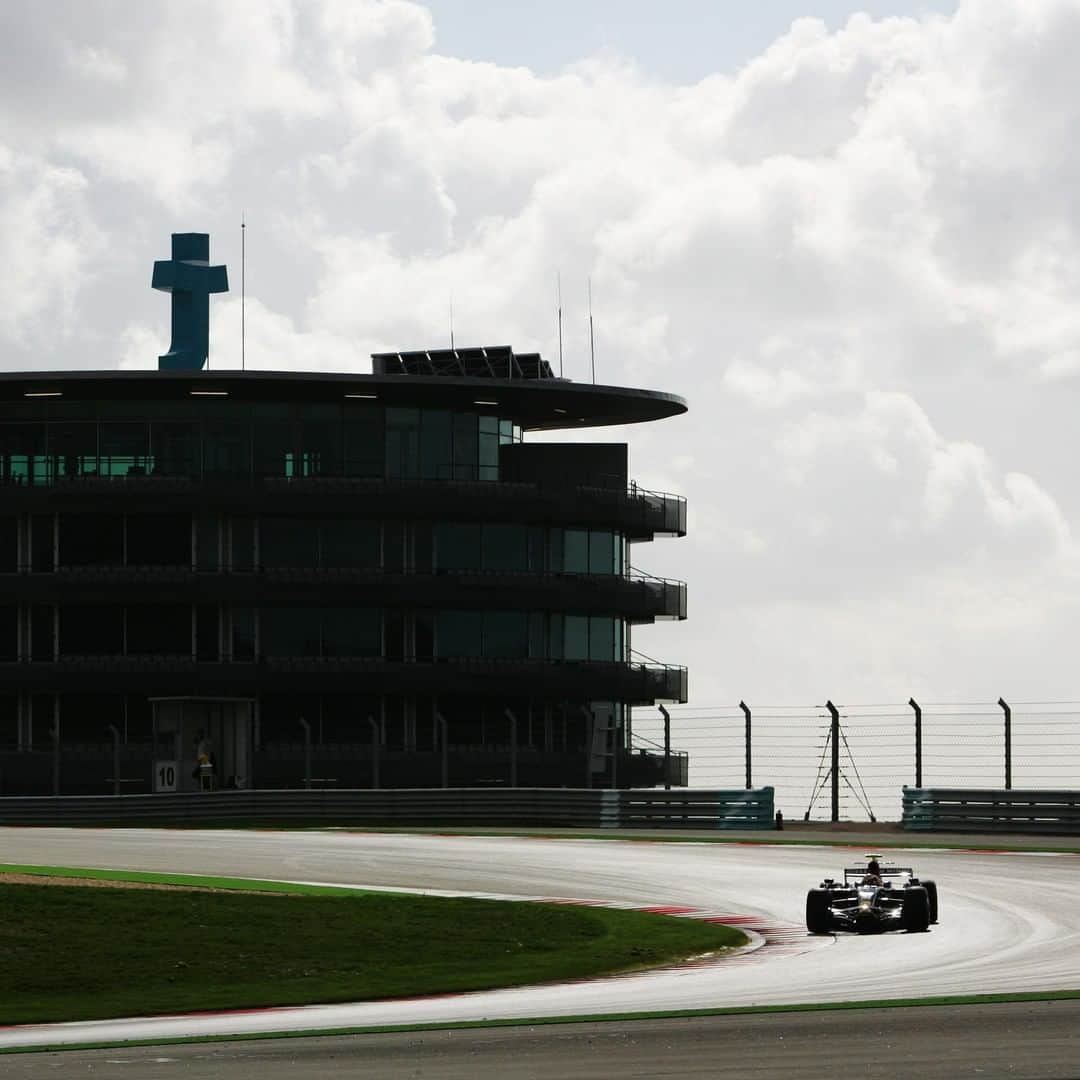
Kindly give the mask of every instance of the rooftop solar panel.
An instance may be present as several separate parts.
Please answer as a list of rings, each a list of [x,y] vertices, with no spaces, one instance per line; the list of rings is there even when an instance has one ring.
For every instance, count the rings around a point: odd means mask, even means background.
[[[510,346],[487,346],[456,349],[443,349],[372,354],[374,374],[383,375],[467,376],[472,377],[512,379],[551,379],[553,375],[550,365],[537,353],[515,355]]]

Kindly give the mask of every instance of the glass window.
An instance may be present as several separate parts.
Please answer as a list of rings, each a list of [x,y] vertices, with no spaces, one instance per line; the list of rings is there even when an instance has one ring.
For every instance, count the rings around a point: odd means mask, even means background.
[[[588,638],[589,620],[587,616],[577,615],[565,615],[564,620],[564,656],[566,660],[585,660],[589,658]]]
[[[95,475],[98,471],[98,427],[94,422],[77,423],[51,423],[48,427],[49,455],[53,462],[54,475],[61,476]]]
[[[440,522],[435,525],[435,552],[436,568],[440,570],[462,570],[479,569],[482,564],[482,526],[477,523],[452,523]]]
[[[548,622],[548,658],[555,660],[560,660],[564,658],[564,616],[560,614],[550,614]]]
[[[588,547],[589,535],[588,531],[577,529],[566,529],[563,567],[564,571],[568,573],[587,573],[589,569]]]
[[[255,519],[250,517],[233,517],[230,523],[231,545],[231,569],[242,572],[254,570],[255,565],[254,539],[255,529]]]
[[[231,613],[232,635],[232,660],[240,662],[251,661],[255,659],[255,620],[253,608],[234,608]]]
[[[528,569],[527,532],[526,526],[513,524],[485,524],[483,528],[483,539],[482,566],[486,570],[524,571]]]
[[[451,479],[451,414],[444,410],[425,410],[422,414],[422,423],[420,449],[420,475],[426,479]]]
[[[192,610],[188,605],[172,604],[131,605],[127,610],[126,651],[127,655],[157,655],[190,656],[192,652]]]
[[[385,440],[382,408],[374,404],[347,402],[345,406],[344,437],[344,475],[354,477],[380,477],[384,476]]]
[[[493,612],[489,611],[484,614],[484,656],[498,658],[525,658],[528,654],[528,625],[526,612]]]
[[[32,482],[34,458],[45,454],[45,424],[29,423],[6,423],[0,426],[0,481],[19,484],[28,484]]]
[[[415,658],[420,661],[429,661],[434,658],[435,638],[435,620],[433,614],[428,611],[418,611],[415,616]]]
[[[8,516],[0,516],[0,573],[16,572],[18,564],[18,518],[13,515]]]
[[[122,655],[124,634],[123,623],[124,609],[119,605],[65,605],[59,611],[59,651],[61,656]],[[51,608],[49,618],[42,621],[47,623],[50,639],[52,632]]]
[[[328,405],[304,407],[299,431],[300,443],[300,474],[306,476],[341,475],[342,443],[341,414],[338,406]]]
[[[267,516],[260,519],[259,538],[259,560],[262,567],[273,568],[289,567],[296,568],[313,568],[318,566],[318,525],[313,520],[304,518]]]
[[[545,658],[544,637],[544,614],[540,612],[533,612],[529,614],[528,639],[528,656],[532,659],[541,659]]]
[[[548,568],[550,572],[559,573],[564,571],[565,530],[561,528],[552,528],[549,532],[549,545]]]
[[[99,428],[99,470],[103,475],[118,476],[135,475],[149,472],[149,427],[148,423],[122,422],[102,422]]]
[[[250,474],[250,427],[246,422],[232,421],[207,421],[203,427],[203,472],[213,474],[235,476],[243,476]]]
[[[453,418],[453,452],[454,478],[461,480],[477,480],[478,444],[478,417],[474,414],[455,414]]]
[[[325,609],[322,614],[322,655],[329,657],[378,657],[382,655],[382,615],[380,609]]]
[[[381,523],[353,518],[333,518],[324,520],[321,524],[321,565],[328,568],[377,568],[381,561]]]
[[[216,516],[204,515],[196,518],[196,566],[199,571],[216,571],[219,566],[219,520]]]
[[[603,616],[592,616],[589,620],[589,659],[599,661],[612,661],[616,659],[616,651],[615,647],[616,637],[615,626],[616,622],[614,618]]]
[[[122,565],[124,561],[124,521],[122,515],[88,514],[60,514],[59,519],[59,564],[63,566]]]
[[[151,442],[154,458],[154,472],[170,476],[198,476],[201,457],[201,431],[198,423],[155,422],[151,428]]]
[[[613,535],[610,531],[600,530],[591,530],[589,536],[589,572],[593,574],[615,574]]]
[[[140,514],[128,516],[126,522],[126,564],[136,566],[179,566],[190,567],[192,560],[192,538],[191,517],[187,514]]]
[[[291,463],[295,451],[292,425],[287,419],[279,420],[257,419],[254,424],[252,433],[255,474],[262,476],[287,476],[287,464]]]
[[[393,478],[416,478],[418,470],[419,448],[419,412],[415,409],[389,408],[386,411],[386,464],[387,476]]]
[[[436,616],[436,648],[438,657],[479,657],[483,655],[483,616],[482,612],[464,611],[439,611]]]
[[[320,653],[320,614],[317,608],[263,608],[260,613],[260,643],[262,655],[269,657],[318,657]]]

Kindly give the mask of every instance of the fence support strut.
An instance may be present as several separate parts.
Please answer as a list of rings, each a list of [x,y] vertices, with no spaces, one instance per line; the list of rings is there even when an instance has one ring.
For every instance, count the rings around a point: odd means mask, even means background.
[[[373,716],[369,715],[367,719],[372,732],[372,788],[377,790],[380,786],[380,728],[378,723]]]
[[[922,713],[921,706],[911,697],[908,704],[913,708],[915,716],[915,787],[921,789],[923,785],[922,772]]]
[[[119,766],[120,756],[120,733],[118,729],[115,725],[111,723],[107,725],[107,730],[111,733],[113,744],[113,795],[119,795],[121,790]]]
[[[839,822],[839,748],[840,742],[839,719],[839,712],[835,705],[829,700],[826,705],[831,717],[830,739],[831,743],[831,822]]]
[[[441,785],[444,789],[448,788],[448,730],[446,718],[440,712],[436,712],[435,717],[439,727],[440,746],[441,756]]]
[[[659,705],[658,709],[664,719],[664,784],[665,790],[671,790],[670,773],[671,739],[671,721],[669,712],[663,705]]]
[[[516,714],[508,708],[505,708],[504,713],[510,723],[511,747],[511,761],[510,786],[515,789],[518,785],[518,724]]]
[[[594,717],[591,710],[582,704],[580,710],[585,720],[585,787],[591,789],[593,785],[592,772],[592,755],[594,732]]]
[[[1009,791],[1012,787],[1012,749],[1011,708],[1003,698],[999,698],[998,704],[1003,709],[1004,717],[1004,754],[1005,776],[1005,789]]]
[[[740,701],[739,706],[745,717],[745,786],[748,791],[752,788],[752,716],[751,711],[744,701]]]
[[[304,785],[305,789],[311,789],[311,734],[310,725],[305,718],[299,717],[299,724],[303,727],[304,735]]]

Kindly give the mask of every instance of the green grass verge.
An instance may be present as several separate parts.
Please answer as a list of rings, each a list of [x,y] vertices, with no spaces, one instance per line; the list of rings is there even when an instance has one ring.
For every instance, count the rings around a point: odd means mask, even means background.
[[[275,889],[290,896],[247,895],[233,891],[199,892],[8,884],[0,882],[0,1024],[70,1021],[166,1013],[354,1001],[483,989],[587,977],[656,965],[741,944],[745,935],[726,927],[627,911],[285,886]],[[93,876],[120,877],[121,871],[104,871]]]

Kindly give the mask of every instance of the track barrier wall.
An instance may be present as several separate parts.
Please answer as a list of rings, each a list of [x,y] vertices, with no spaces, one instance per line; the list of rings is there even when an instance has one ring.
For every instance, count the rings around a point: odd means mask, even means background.
[[[959,788],[912,788],[904,787],[902,828],[913,831],[926,831],[1030,833],[1080,835],[1080,791],[1019,790]]]
[[[748,791],[656,791],[565,789],[525,789],[253,790],[148,795],[32,797],[10,797],[0,800],[0,825],[37,825],[70,826],[100,824],[193,825],[203,823],[330,823],[348,825],[485,825],[562,826],[600,829],[666,827],[712,829],[769,828],[774,820],[773,788]]]

